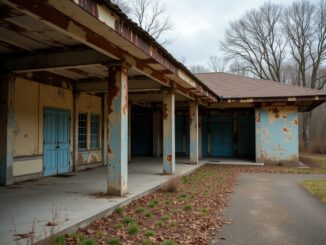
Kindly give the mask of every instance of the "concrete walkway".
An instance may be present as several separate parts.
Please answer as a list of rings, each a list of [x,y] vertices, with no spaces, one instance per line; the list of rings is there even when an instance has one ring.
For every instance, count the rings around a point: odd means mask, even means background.
[[[43,238],[47,229],[46,224],[52,220],[52,210],[58,213],[60,224],[58,227],[60,230],[71,231],[80,226],[86,225],[96,218],[110,213],[118,206],[128,202],[158,187],[168,180],[169,176],[162,176],[162,160],[155,158],[134,158],[129,165],[129,194],[127,197],[110,199],[102,198],[96,198],[94,194],[102,192],[106,192],[106,176],[107,171],[105,167],[98,168],[81,172],[72,173],[74,176],[66,178],[58,177],[48,177],[35,181],[16,184],[8,188],[0,187],[0,244],[6,245],[13,244],[13,233],[25,233],[31,230],[34,218],[36,222],[36,229],[37,237]],[[185,174],[196,169],[199,165],[191,165],[187,164],[187,160],[177,159],[176,170],[178,175]],[[16,232],[12,231],[15,225]]]
[[[253,245],[257,244],[272,245],[287,245],[291,244],[296,245],[319,245],[326,244],[326,205],[321,202],[312,196],[297,183],[306,179],[325,179],[326,175],[299,175],[265,174],[241,174],[240,180],[234,192],[231,196],[230,205],[226,211],[224,217],[232,220],[232,224],[223,226],[222,231],[217,234],[214,244],[222,244]]]

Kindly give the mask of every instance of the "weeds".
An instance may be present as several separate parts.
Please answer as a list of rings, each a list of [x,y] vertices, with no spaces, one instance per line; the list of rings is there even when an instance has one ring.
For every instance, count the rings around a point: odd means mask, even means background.
[[[186,205],[182,208],[186,211],[191,211],[192,210],[192,206],[190,205]]]
[[[108,240],[108,245],[120,245],[121,243],[120,244],[120,239],[118,238],[112,238]]]
[[[126,216],[128,217],[124,217],[122,221],[123,224],[131,224],[135,222],[134,218],[130,216]]]
[[[156,235],[155,231],[151,230],[149,230],[145,232],[144,235],[146,237],[155,237]]]
[[[134,225],[130,225],[128,228],[128,233],[132,235],[134,235],[138,234],[139,230],[139,227],[137,225],[133,224]]]

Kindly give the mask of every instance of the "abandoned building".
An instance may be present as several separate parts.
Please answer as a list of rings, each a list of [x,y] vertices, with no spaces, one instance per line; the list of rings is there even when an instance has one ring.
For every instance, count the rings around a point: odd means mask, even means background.
[[[175,157],[189,157],[189,164],[198,164],[198,159],[217,157],[244,158],[253,161],[267,163],[297,163],[299,158],[298,145],[298,112],[311,110],[326,100],[326,95],[320,91],[222,73],[193,74],[144,31],[130,20],[115,5],[103,0],[59,0],[51,1],[29,0],[0,0],[0,44],[1,64],[0,181],[1,185],[9,185],[16,182],[107,165],[108,171],[108,194],[124,195],[127,191],[128,181],[128,161],[137,155],[162,158],[162,173],[173,174],[175,170]]]

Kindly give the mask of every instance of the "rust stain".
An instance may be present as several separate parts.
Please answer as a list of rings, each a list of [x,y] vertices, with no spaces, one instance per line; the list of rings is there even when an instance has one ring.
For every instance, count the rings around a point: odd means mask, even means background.
[[[289,132],[290,130],[287,128],[283,128],[284,133],[285,132]]]
[[[296,125],[298,125],[298,120],[296,118],[294,121],[295,126]]]
[[[279,117],[279,111],[277,107],[276,107],[272,109],[272,113],[274,114],[276,119],[280,118]]]
[[[256,117],[256,122],[259,123],[260,123],[260,114],[257,114]]]
[[[170,153],[167,157],[168,164],[169,162],[171,165],[172,161],[172,155]]]
[[[113,66],[115,67],[109,67],[108,70],[108,108],[108,115],[110,115],[114,110],[113,101],[114,99],[117,95],[119,91],[119,89],[116,85],[116,78],[119,74],[119,71],[117,71],[117,67]]]
[[[168,110],[167,105],[165,102],[163,105],[163,120],[167,120],[168,116]]]
[[[98,13],[97,6],[96,2],[92,0],[80,0],[78,1],[80,6],[89,12],[94,16],[98,18],[99,17]]]

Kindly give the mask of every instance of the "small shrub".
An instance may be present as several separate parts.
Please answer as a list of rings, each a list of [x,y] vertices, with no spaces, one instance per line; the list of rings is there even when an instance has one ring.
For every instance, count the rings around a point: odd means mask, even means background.
[[[130,216],[127,216],[123,218],[122,223],[125,224],[131,224],[135,222],[134,218]]]
[[[175,245],[177,244],[173,241],[171,240],[168,240],[164,241],[160,244],[163,245]]]
[[[113,228],[117,230],[122,228],[122,224],[116,224],[113,226],[115,227]]]
[[[135,211],[138,213],[144,213],[145,212],[145,208],[141,207],[142,208],[139,208]]]
[[[191,211],[192,210],[192,206],[190,205],[185,205],[183,209],[186,211]]]
[[[153,215],[150,211],[146,211],[144,214],[145,217],[147,218],[151,218]]]
[[[163,221],[157,221],[156,224],[157,226],[162,227],[163,227],[164,223],[163,225]]]
[[[156,235],[155,231],[151,230],[149,230],[145,232],[144,235],[146,237],[155,237]]]
[[[174,178],[170,178],[167,182],[163,188],[164,191],[169,192],[177,192],[179,191],[181,186],[180,182],[180,178],[178,177],[172,177]]]
[[[136,225],[130,225],[128,229],[128,233],[132,235],[138,234],[139,230],[139,227]]]
[[[115,213],[120,214],[122,214],[124,210],[124,208],[122,207],[118,207],[115,209]]]
[[[109,240],[108,239],[108,244],[111,245],[120,245],[121,243],[120,244],[120,239],[118,238],[113,238]]]
[[[143,240],[142,242],[142,245],[152,245],[153,244],[151,240],[145,239],[147,240]]]

